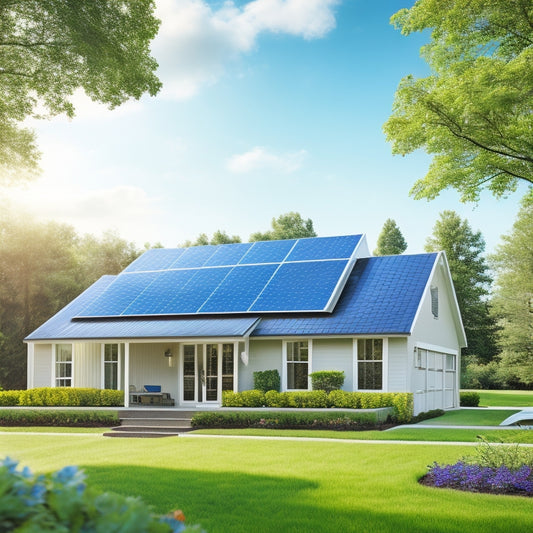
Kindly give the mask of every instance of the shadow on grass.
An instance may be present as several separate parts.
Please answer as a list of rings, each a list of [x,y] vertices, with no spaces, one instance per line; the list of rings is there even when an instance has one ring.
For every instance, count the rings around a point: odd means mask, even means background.
[[[91,486],[103,490],[138,496],[153,506],[156,512],[162,514],[178,508],[183,510],[189,524],[200,524],[208,533],[231,532],[255,533],[270,532],[363,532],[367,533],[436,532],[507,532],[509,524],[505,508],[484,525],[478,512],[466,513],[456,518],[454,510],[462,498],[438,489],[421,488],[410,508],[400,509],[392,504],[386,490],[376,498],[376,493],[367,498],[363,490],[358,493],[344,492],[333,494],[323,491],[318,483],[295,477],[278,477],[222,471],[185,470],[134,466],[86,466],[85,470]],[[533,527],[533,520],[524,514],[517,529]],[[436,509],[431,505],[440,494],[448,504]],[[473,501],[467,505],[474,512],[479,501]]]

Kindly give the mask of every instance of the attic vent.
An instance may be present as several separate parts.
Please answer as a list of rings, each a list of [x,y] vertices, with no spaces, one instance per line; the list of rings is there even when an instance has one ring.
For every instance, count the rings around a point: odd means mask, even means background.
[[[439,305],[438,298],[438,287],[431,287],[430,291],[431,293],[431,310],[434,317],[434,318],[438,318]]]

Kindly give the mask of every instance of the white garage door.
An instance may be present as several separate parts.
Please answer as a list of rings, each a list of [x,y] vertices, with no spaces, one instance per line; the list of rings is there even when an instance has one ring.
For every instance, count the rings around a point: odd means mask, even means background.
[[[415,414],[434,409],[444,409],[456,407],[457,389],[457,355],[453,353],[448,353],[441,351],[417,347],[415,355],[414,382],[414,390]]]

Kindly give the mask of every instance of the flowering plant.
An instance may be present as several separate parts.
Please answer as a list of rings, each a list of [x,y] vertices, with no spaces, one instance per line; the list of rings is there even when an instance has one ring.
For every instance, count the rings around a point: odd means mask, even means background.
[[[27,533],[36,533],[46,531],[90,533],[100,531],[128,533],[180,533],[188,531],[200,531],[195,527],[187,527],[184,523],[184,517],[182,511],[176,511],[171,515],[160,517],[153,514],[148,506],[138,498],[128,497],[113,493],[103,493],[87,488],[85,481],[85,474],[75,466],[68,466],[50,475],[34,475],[28,467],[19,468],[17,462],[7,457],[0,464],[0,531],[23,531]]]

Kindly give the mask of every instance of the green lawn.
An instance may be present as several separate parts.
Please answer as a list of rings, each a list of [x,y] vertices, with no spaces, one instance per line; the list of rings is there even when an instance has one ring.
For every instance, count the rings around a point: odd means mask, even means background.
[[[16,426],[12,427],[0,427],[0,432],[7,432],[44,433],[89,433],[102,434],[110,430],[110,428],[94,427],[72,427],[50,426]]]
[[[401,428],[389,431],[362,431],[358,432],[352,431],[310,430],[277,430],[269,429],[250,428],[246,429],[212,429],[196,430],[193,434],[236,436],[281,437],[314,438],[345,440],[394,440],[440,442],[479,442],[478,435],[482,435],[492,442],[502,441],[506,442],[527,443],[533,444],[533,431],[520,430],[497,430],[426,428],[417,429],[411,428]]]
[[[480,406],[492,407],[497,406],[522,407],[533,406],[533,391],[496,390],[472,390],[480,395]]]
[[[21,435],[0,433],[0,454],[14,457],[38,472],[51,471],[68,464],[81,465],[88,474],[90,484],[102,489],[140,496],[162,513],[177,508],[183,509],[189,523],[200,523],[208,533],[227,532],[354,532],[377,533],[428,532],[500,532],[533,530],[533,517],[530,498],[476,494],[423,487],[416,482],[432,462],[450,463],[473,451],[471,447],[439,445],[359,444],[337,441],[321,442],[206,438],[122,439],[86,435],[80,447],[80,436]]]
[[[507,410],[497,409],[471,409],[465,408],[463,409],[448,411],[442,416],[419,422],[423,425],[461,425],[484,426],[498,426],[503,420],[519,411],[512,409]]]

